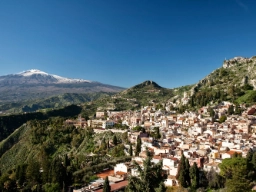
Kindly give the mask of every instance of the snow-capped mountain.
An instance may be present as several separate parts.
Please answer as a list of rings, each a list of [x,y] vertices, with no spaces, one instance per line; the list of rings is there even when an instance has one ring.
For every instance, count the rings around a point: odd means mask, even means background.
[[[24,71],[17,74],[15,75],[19,75],[25,77],[34,78],[32,77],[39,78],[40,76],[44,78],[48,81],[50,81],[54,83],[71,83],[86,82],[90,83],[92,82],[88,80],[78,79],[73,79],[62,77],[57,75],[49,74],[45,72],[36,69],[32,69],[30,70]]]
[[[27,99],[43,98],[45,97],[59,95],[65,93],[82,93],[105,92],[118,92],[123,90],[123,88],[115,86],[105,84],[94,81],[85,80],[81,79],[73,79],[51,74],[36,69],[32,69],[15,74],[6,75],[4,76],[0,76],[0,104],[4,101],[15,101]]]

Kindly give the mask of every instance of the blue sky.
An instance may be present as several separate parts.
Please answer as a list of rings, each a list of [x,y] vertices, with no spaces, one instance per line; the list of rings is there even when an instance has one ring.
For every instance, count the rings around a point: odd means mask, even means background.
[[[238,56],[250,57],[256,55],[256,0],[142,0],[30,0],[9,0],[0,2],[0,75],[12,74],[30,69],[38,69],[49,73],[71,78],[81,78],[124,87],[129,87],[147,80],[152,80],[164,87],[171,88],[196,83],[214,70],[222,66],[223,59]]]

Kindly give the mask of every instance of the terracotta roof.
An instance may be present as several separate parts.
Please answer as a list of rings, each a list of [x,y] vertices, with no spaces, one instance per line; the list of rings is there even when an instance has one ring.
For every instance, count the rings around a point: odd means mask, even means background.
[[[229,152],[225,152],[230,155],[234,155],[234,153],[242,154],[240,153],[242,152],[236,151],[227,151]]]
[[[179,160],[177,158],[173,157],[172,157],[170,159],[175,161]]]
[[[126,172],[118,171],[117,170],[116,175],[123,175],[128,174]]]
[[[107,176],[114,175],[114,170],[107,170],[109,171],[105,171],[96,175],[99,177],[105,179]]]

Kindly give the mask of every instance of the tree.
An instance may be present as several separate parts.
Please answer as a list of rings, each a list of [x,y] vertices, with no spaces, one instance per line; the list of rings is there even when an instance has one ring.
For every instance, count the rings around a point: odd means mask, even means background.
[[[194,95],[193,95],[190,100],[189,102],[191,107],[194,107],[195,106],[194,101]]]
[[[186,157],[185,162],[185,179],[187,183],[188,187],[189,186],[191,185],[190,170],[190,165],[188,160]]]
[[[62,190],[61,189],[58,183],[48,183],[44,185],[43,186],[43,190],[47,192],[54,192]]]
[[[135,154],[137,157],[141,151],[141,140],[140,136],[137,137],[137,141]]]
[[[132,145],[131,143],[129,146],[129,155],[132,156],[133,156],[133,152]]]
[[[254,152],[252,156],[251,162],[252,164],[254,169],[256,170],[256,152]]]
[[[251,187],[250,181],[246,179],[241,175],[241,177],[235,177],[232,179],[227,179],[226,184],[227,192],[246,192],[251,191],[252,185]]]
[[[215,117],[215,113],[213,109],[211,107],[209,113],[210,113],[210,117],[214,118]]]
[[[26,171],[26,176],[27,180],[34,184],[38,183],[40,179],[40,174],[39,169],[40,171],[40,166],[38,162],[36,160],[32,159],[28,162],[28,165]]]
[[[128,132],[124,132],[121,137],[122,138],[122,142],[125,143],[129,142],[128,141]]]
[[[107,144],[105,140],[105,138],[103,138],[101,142],[101,144],[100,148],[104,150],[108,149],[107,148]]]
[[[45,149],[42,149],[40,153],[40,165],[41,165],[40,169],[42,168],[41,172],[39,173],[41,173],[41,177],[42,183],[45,183],[49,182],[49,178],[50,174],[49,176],[50,166],[50,161]]]
[[[199,170],[196,163],[194,162],[193,166],[190,168],[190,174],[191,182],[191,186],[193,189],[197,189],[199,186]]]
[[[239,105],[235,105],[235,114],[240,115],[241,115],[241,107],[240,109]]]
[[[187,188],[190,184],[189,168],[190,168],[188,160],[186,158],[183,153],[182,154],[178,167],[178,172],[176,176],[176,178],[177,178],[179,182],[182,187]]]
[[[135,131],[142,131],[143,127],[139,126],[135,126],[137,127],[133,127],[132,130]]]
[[[58,183],[61,188],[66,187],[66,169],[63,165],[62,160],[60,157],[57,157],[53,159],[51,163],[50,173],[51,175],[51,182],[54,183]]]
[[[160,186],[156,189],[156,192],[166,192],[167,188],[165,186],[164,182],[162,182],[158,185]]]
[[[252,149],[250,148],[247,153],[246,159],[247,163],[247,165],[250,169],[254,169],[252,168],[254,167],[252,162],[253,156],[254,154]]]
[[[105,179],[103,188],[103,192],[110,192],[111,190],[111,188],[109,184],[108,175]]]
[[[154,135],[155,139],[160,139],[161,137],[161,136],[160,132],[159,127],[155,127],[154,130]]]
[[[208,181],[208,186],[212,189],[218,189],[224,187],[224,178],[219,175],[212,167],[211,170],[208,172],[206,176]]]
[[[188,186],[185,177],[186,179],[186,173],[184,169],[183,168],[180,172],[178,180],[180,185],[185,188],[189,187]]]
[[[179,162],[178,169],[176,177],[176,179],[179,179],[180,173],[184,168],[185,170],[185,157],[183,153],[182,154],[181,158]]]
[[[232,105],[230,105],[228,109],[228,115],[230,115],[234,114],[234,106]]]
[[[224,177],[226,180],[226,187],[228,192],[237,192],[250,191],[251,187],[249,177],[249,171],[250,171],[248,167],[247,160],[246,158],[238,157],[233,157],[235,158],[230,158],[224,159],[220,165],[220,169],[221,169],[220,175]]]
[[[22,186],[25,181],[26,177],[26,167],[27,165],[25,164],[21,164],[23,165],[19,165],[16,170],[16,176],[17,184],[20,186]]]
[[[161,187],[160,185],[162,181],[163,183],[164,177],[162,173],[162,161],[158,162],[160,163],[155,164],[151,162],[152,158],[153,157],[148,156],[143,162],[143,169],[138,163],[134,162],[133,161],[136,170],[138,171],[138,177],[132,176],[129,179],[129,183],[127,187],[127,191],[132,191],[130,192],[136,191],[141,192],[145,191],[146,192],[155,192],[157,188],[160,189]]]
[[[227,117],[224,115],[220,117],[219,122],[222,123],[226,121]]]
[[[115,134],[113,137],[113,143],[116,147],[117,143],[117,138]]]

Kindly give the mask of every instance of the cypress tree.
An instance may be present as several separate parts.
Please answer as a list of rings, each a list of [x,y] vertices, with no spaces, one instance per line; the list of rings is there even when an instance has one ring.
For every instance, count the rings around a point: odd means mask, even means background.
[[[210,112],[209,112],[211,117],[215,117],[215,113],[213,109],[211,108],[210,107]]]
[[[141,151],[141,139],[138,135],[137,140],[137,142],[135,154],[137,157]]]
[[[192,185],[191,184],[190,173],[189,175],[190,171],[190,166],[189,162],[187,158],[185,158],[185,181],[186,181],[188,186]]]
[[[107,149],[107,144],[104,137],[101,142],[101,147],[104,151],[105,150]]]
[[[51,163],[50,176],[51,182],[54,183],[58,183],[62,189],[64,183],[62,182],[66,180],[66,170],[62,163],[62,160],[58,157],[57,157],[53,159]]]
[[[181,169],[178,180],[180,185],[185,188],[189,187],[187,185],[186,178],[186,174],[184,168],[182,171]]]
[[[117,138],[115,134],[113,137],[113,143],[116,147],[117,143]]]
[[[176,179],[179,179],[179,176],[182,170],[184,170],[186,165],[185,164],[185,157],[183,153],[182,154],[178,167],[178,171],[176,177]]]
[[[110,192],[111,190],[111,188],[109,184],[108,175],[105,179],[103,188],[103,192]]]
[[[39,174],[40,167],[39,163],[36,161],[31,159],[28,163],[28,165],[26,171],[26,176],[27,180],[33,183],[37,183],[39,181],[40,177],[40,172]]]
[[[160,132],[159,127],[157,127],[155,128],[156,134],[156,139],[160,139],[161,137],[161,136]]]
[[[160,192],[164,191],[164,189],[161,183],[165,180],[164,179],[162,172],[162,161],[156,164],[152,163],[152,158],[153,157],[149,156],[143,161],[143,169],[138,163],[134,162],[135,167],[138,171],[139,176],[138,177],[132,176],[129,178],[129,183],[126,189],[127,192],[132,192],[136,191],[139,192],[143,191],[148,192],[160,191]]]
[[[187,173],[187,168],[190,166],[186,164],[186,158],[182,152],[182,154],[178,168],[178,172],[176,177],[178,180],[180,185],[185,188],[188,187],[188,181],[189,177]]]
[[[109,140],[107,140],[107,147],[108,151],[110,147],[109,144]]]
[[[253,154],[253,150],[250,148],[247,153],[246,159],[247,161],[247,166],[251,168],[253,167],[252,162]]]
[[[26,179],[26,166],[27,165],[24,164],[20,165],[17,167],[16,174],[16,179],[18,182],[16,183],[20,186],[22,186]]]
[[[239,106],[240,105],[235,105],[235,114],[241,115],[241,110]]]
[[[156,189],[156,192],[166,192],[166,188],[167,189],[162,181],[159,185],[159,188]]]
[[[193,166],[190,168],[190,174],[191,182],[191,186],[193,189],[197,189],[199,185],[199,170],[196,163],[194,162]]]
[[[228,109],[228,115],[232,115],[234,113],[234,109],[233,105],[230,105]]]
[[[129,155],[132,156],[133,156],[133,153],[132,144],[130,144],[129,149]]]
[[[252,158],[251,162],[252,162],[253,167],[256,171],[256,152],[254,152]]]

